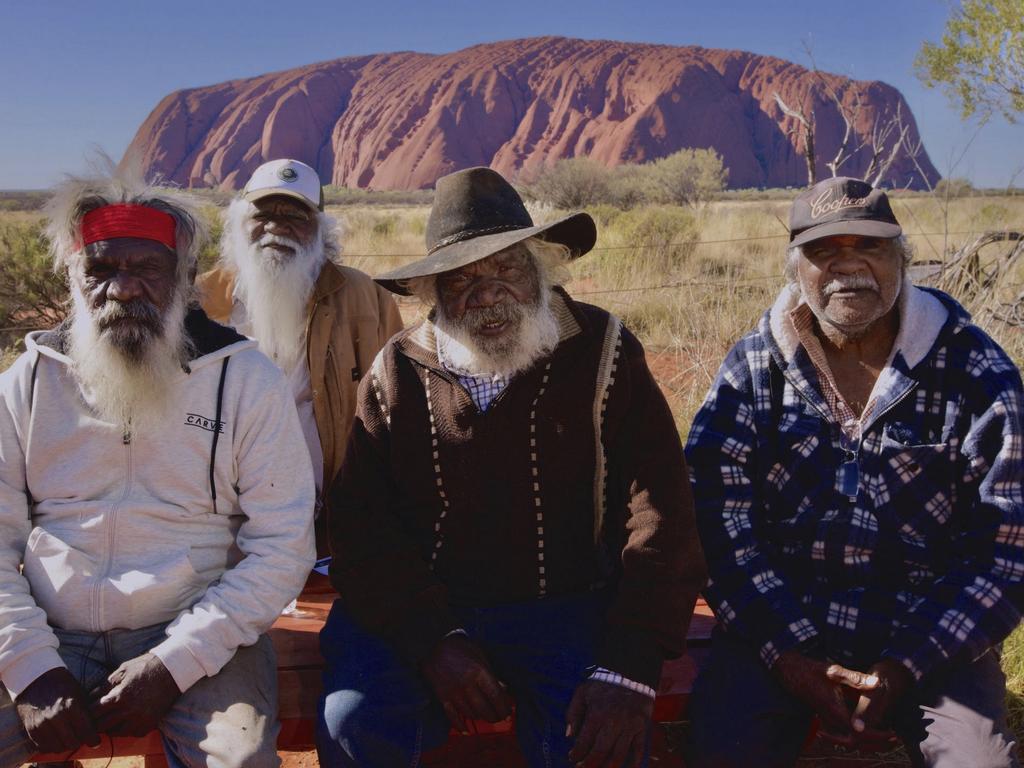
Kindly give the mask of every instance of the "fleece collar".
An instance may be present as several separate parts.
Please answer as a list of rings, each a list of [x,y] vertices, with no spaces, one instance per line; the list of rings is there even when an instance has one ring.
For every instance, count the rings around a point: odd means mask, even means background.
[[[900,317],[899,329],[890,359],[902,355],[908,370],[912,370],[929,354],[951,314],[942,300],[930,291],[919,288],[905,278],[897,304]],[[800,343],[789,313],[804,302],[799,288],[794,283],[785,287],[767,314],[769,328],[787,366],[792,362]]]

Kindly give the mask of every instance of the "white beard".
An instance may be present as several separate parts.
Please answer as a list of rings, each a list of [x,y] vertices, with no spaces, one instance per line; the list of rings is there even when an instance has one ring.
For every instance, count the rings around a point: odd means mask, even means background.
[[[518,327],[510,338],[493,340],[487,337],[474,335],[463,323],[455,323],[445,316],[439,303],[433,321],[439,355],[444,365],[459,374],[478,376],[498,376],[507,380],[527,369],[537,360],[552,351],[559,342],[559,324],[550,305],[550,289],[542,286],[539,300],[533,305],[520,305],[523,315]]]
[[[175,378],[182,373],[182,362],[190,342],[184,329],[186,306],[183,292],[179,290],[163,315],[161,332],[148,336],[137,355],[130,354],[117,344],[113,331],[99,331],[96,320],[78,286],[72,288],[74,308],[70,336],[69,355],[72,359],[74,375],[82,387],[86,401],[103,420],[117,424],[127,433],[137,434],[141,430],[153,429],[167,417],[173,398]]]
[[[226,260],[236,269],[236,292],[244,305],[252,336],[258,343],[260,350],[286,372],[291,372],[303,356],[305,349],[308,300],[325,260],[321,239],[317,236],[310,245],[304,246],[293,240],[265,234],[257,243],[249,243],[244,226],[229,222],[233,228],[225,253]],[[286,256],[268,246],[273,241],[294,248],[294,254]]]

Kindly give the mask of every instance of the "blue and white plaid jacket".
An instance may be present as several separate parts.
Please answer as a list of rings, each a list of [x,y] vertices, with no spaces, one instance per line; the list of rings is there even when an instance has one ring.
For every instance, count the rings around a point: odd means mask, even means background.
[[[886,656],[899,660],[919,679],[951,659],[974,659],[1002,640],[1018,623],[1024,603],[1024,401],[1020,373],[1001,348],[971,322],[968,313],[948,295],[906,284],[900,298],[901,326],[892,363],[881,374],[875,390],[876,405],[864,426],[858,457],[859,485],[854,498],[839,491],[836,470],[844,460],[839,429],[822,396],[816,371],[786,318],[799,299],[787,288],[753,331],[731,350],[693,424],[686,451],[695,495],[699,528],[710,574],[705,596],[727,631],[751,643],[770,667],[782,652],[794,648],[864,668]]]

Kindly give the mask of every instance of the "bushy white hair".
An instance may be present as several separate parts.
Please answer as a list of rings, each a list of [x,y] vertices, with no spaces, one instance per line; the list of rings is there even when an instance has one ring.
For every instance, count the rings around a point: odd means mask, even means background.
[[[177,284],[187,294],[198,263],[198,256],[208,236],[207,227],[199,209],[199,202],[191,195],[179,190],[147,184],[137,162],[129,160],[118,166],[107,155],[101,155],[92,163],[95,174],[88,176],[68,176],[56,188],[44,210],[47,220],[45,232],[49,239],[55,271],[73,271],[79,267],[84,251],[81,241],[81,222],[83,217],[92,210],[111,204],[126,203],[142,205],[167,213],[174,218],[176,225]]]

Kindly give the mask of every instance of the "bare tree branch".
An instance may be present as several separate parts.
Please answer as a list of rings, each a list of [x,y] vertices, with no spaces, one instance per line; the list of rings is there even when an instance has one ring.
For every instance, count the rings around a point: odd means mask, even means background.
[[[895,114],[887,119],[877,118],[872,129],[872,133],[869,141],[872,149],[872,157],[864,176],[872,185],[877,187],[888,174],[891,167],[902,150],[910,150],[906,145],[909,135],[910,126],[903,121],[902,110],[902,102],[897,102]],[[893,133],[899,130],[896,138],[890,145],[886,154],[886,145]],[[921,142],[914,149],[914,160],[921,151]]]
[[[854,92],[854,102],[852,106],[848,106],[843,100],[839,92],[834,88],[832,83],[820,70],[817,65],[812,46],[804,40],[803,47],[811,65],[811,70],[823,91],[835,105],[840,116],[844,123],[844,130],[843,137],[832,159],[825,164],[831,173],[832,177],[838,176],[840,168],[866,144],[863,140],[853,150],[849,149],[851,140],[856,134],[856,123],[862,106],[862,102],[859,92]]]
[[[814,116],[812,110],[810,120],[804,115],[803,111],[789,107],[782,98],[778,92],[773,92],[773,96],[781,111],[798,122],[800,126],[799,130],[790,130],[790,134],[797,133],[803,137],[803,151],[807,168],[808,180],[808,186],[815,184],[817,180],[814,135]]]

